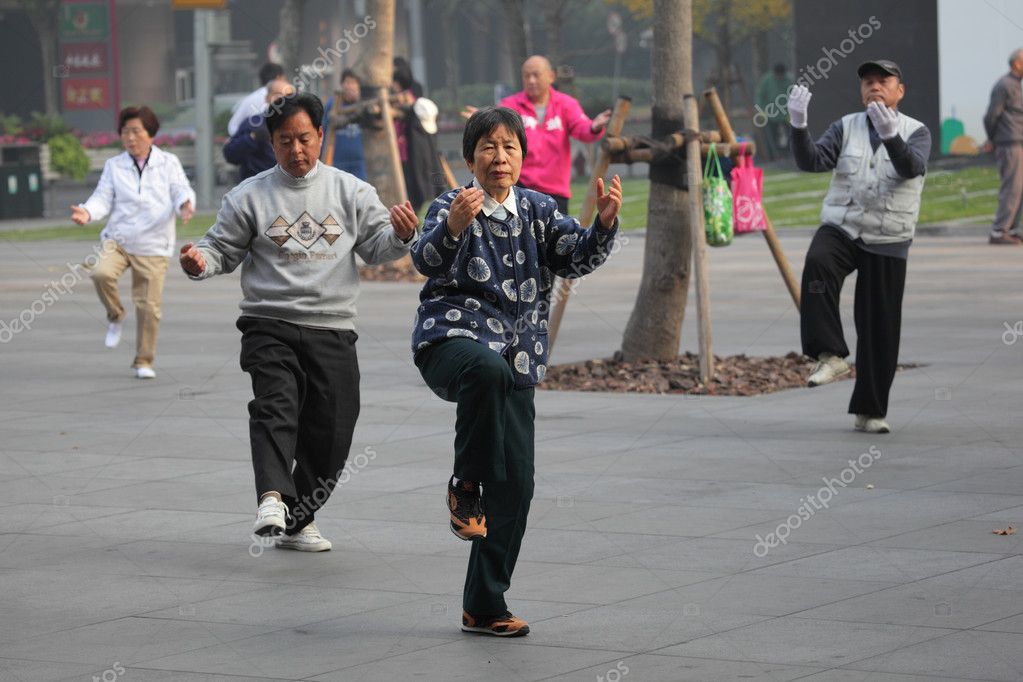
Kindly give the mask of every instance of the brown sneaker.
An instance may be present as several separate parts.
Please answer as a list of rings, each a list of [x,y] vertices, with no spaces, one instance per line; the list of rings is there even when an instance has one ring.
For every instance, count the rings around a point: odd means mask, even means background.
[[[531,631],[527,622],[519,618],[515,617],[509,612],[496,616],[476,617],[471,615],[467,612],[463,611],[461,631],[484,634],[502,637],[515,637],[527,635]]]
[[[1018,245],[1023,243],[1023,240],[1011,234],[1000,232],[992,232],[989,237],[989,244],[996,245]]]
[[[478,484],[466,481],[460,481],[456,486],[453,475],[448,484],[447,503],[450,514],[450,529],[458,537],[464,540],[475,540],[485,538],[487,533],[483,505]]]

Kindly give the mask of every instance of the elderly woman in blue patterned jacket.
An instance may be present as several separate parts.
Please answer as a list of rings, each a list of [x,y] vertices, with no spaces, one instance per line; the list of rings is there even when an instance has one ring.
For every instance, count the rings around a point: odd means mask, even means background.
[[[412,338],[415,362],[429,387],[442,398],[457,403],[454,475],[447,486],[451,530],[460,538],[473,541],[463,596],[463,630],[501,636],[527,635],[529,625],[509,613],[504,598],[517,559],[533,491],[534,455],[534,386],[545,377],[548,348],[548,315],[554,277],[576,278],[590,273],[606,259],[614,242],[622,199],[620,180],[616,175],[607,193],[602,179],[597,179],[597,218],[588,230],[559,212],[552,197],[516,185],[527,149],[524,128],[519,114],[506,107],[478,109],[467,122],[463,138],[463,156],[474,177],[471,184],[437,197],[427,213],[421,238],[411,249],[417,269],[429,278],[421,292]]]

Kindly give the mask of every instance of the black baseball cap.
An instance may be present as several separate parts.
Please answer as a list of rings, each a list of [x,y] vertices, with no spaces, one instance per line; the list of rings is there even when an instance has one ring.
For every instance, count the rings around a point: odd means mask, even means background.
[[[890,60],[885,59],[868,61],[863,63],[857,68],[857,73],[860,78],[863,78],[865,74],[871,71],[880,71],[889,75],[896,76],[901,82],[903,79],[901,69],[896,63]]]

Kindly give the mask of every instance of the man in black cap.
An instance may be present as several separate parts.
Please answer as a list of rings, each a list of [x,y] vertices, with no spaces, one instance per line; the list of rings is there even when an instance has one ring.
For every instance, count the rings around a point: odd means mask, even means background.
[[[1009,56],[1009,72],[1000,78],[993,88],[988,108],[983,120],[988,140],[983,147],[986,152],[994,151],[1001,179],[997,211],[988,243],[999,245],[1017,245],[1022,242],[1019,223],[1023,207],[1023,88],[1020,83],[1023,78],[1023,49],[1016,49]]]
[[[889,392],[897,366],[903,296],[909,247],[914,235],[932,136],[922,123],[902,113],[897,108],[906,91],[899,66],[890,60],[875,60],[859,65],[860,92],[865,111],[851,113],[832,123],[815,143],[807,130],[807,111],[811,93],[803,84],[794,87],[787,102],[792,129],[791,144],[797,167],[810,172],[835,171],[822,206],[821,224],[807,251],[802,278],[801,331],[803,353],[819,361],[807,380],[810,387],[829,383],[850,372],[839,310],[840,291],[845,278],[854,270],[858,272],[853,313],[857,332],[856,381],[849,407],[857,430],[875,433],[888,433],[891,429],[886,420]]]

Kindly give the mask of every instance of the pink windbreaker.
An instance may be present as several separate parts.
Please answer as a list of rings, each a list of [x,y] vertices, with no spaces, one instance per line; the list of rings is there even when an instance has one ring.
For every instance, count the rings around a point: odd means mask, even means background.
[[[517,111],[523,118],[527,143],[527,154],[521,170],[520,183],[526,187],[549,194],[570,197],[571,163],[570,136],[585,143],[599,140],[604,133],[603,129],[595,134],[591,132],[592,120],[586,116],[577,100],[566,94],[558,92],[552,86],[543,124],[538,123],[535,109],[525,92],[521,91],[502,99],[501,105]]]

